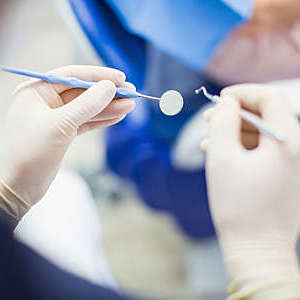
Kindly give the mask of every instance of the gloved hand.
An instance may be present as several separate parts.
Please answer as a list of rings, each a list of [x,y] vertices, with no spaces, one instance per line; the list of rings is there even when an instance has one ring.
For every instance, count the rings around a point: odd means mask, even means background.
[[[181,130],[171,153],[172,163],[177,169],[181,170],[192,171],[204,168],[205,162],[205,153],[200,146],[206,139],[208,132],[208,127],[206,121],[215,110],[215,104],[207,104],[188,121]],[[244,146],[248,149],[252,149],[256,147],[258,143],[259,135],[258,130],[249,123],[245,121],[242,121],[242,141]],[[251,109],[252,113],[258,114],[258,111]]]
[[[298,265],[295,251],[295,247],[300,228],[300,205],[299,201],[300,193],[300,127],[297,119],[278,90],[273,88],[259,85],[242,85],[225,89],[222,94],[224,103],[217,105],[214,113],[210,113],[209,130],[209,137],[207,143],[207,161],[206,165],[210,205],[212,214],[230,274],[234,278],[243,278],[240,282],[240,289],[245,280],[249,283],[254,280],[268,280],[273,283],[282,278],[286,280],[299,278]],[[239,114],[240,104],[249,109],[260,113],[264,121],[271,127],[282,132],[287,142],[281,143],[266,135],[260,135],[259,146],[250,151],[243,147],[240,136],[241,122]]]
[[[115,85],[126,85],[134,89],[132,85],[125,83],[125,74],[119,71],[107,68],[91,66],[69,66],[52,71],[55,75],[77,77],[83,80],[92,81],[101,81],[87,90],[76,89],[60,84],[51,84],[38,80],[29,81],[18,88],[15,95],[15,99],[9,111],[5,125],[7,138],[0,143],[6,148],[6,157],[0,178],[3,183],[0,184],[1,190],[8,197],[22,199],[31,205],[35,203],[43,197],[56,174],[63,158],[69,146],[76,136],[90,130],[100,128],[114,124],[121,120],[135,107],[134,99],[120,99],[113,101],[116,90]],[[21,214],[25,214],[26,210],[22,210]],[[89,155],[87,152],[82,155]]]

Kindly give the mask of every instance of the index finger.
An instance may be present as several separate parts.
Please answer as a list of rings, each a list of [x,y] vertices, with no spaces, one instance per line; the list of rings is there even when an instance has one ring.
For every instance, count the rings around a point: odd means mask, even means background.
[[[125,83],[126,76],[123,72],[116,69],[106,67],[87,65],[72,65],[54,69],[48,73],[54,74],[58,76],[69,77],[75,77],[82,80],[87,81],[93,81],[97,82],[103,80],[108,80],[112,81],[116,85],[121,85]],[[53,87],[59,94],[71,88],[63,84],[52,84]]]
[[[288,140],[293,140],[295,136],[300,136],[299,124],[295,115],[292,111],[289,104],[285,99],[284,94],[280,92],[280,90],[270,86],[255,84],[244,84],[226,88],[222,93],[222,95],[231,95],[240,101],[244,107],[248,108],[253,111],[257,111],[261,113],[262,117],[266,124],[275,130],[281,131]],[[264,135],[262,141],[266,139]]]
[[[232,97],[227,96],[223,103],[217,104],[217,110],[215,114],[210,122],[209,127],[209,142],[208,149],[209,157],[213,156],[220,157],[220,156],[229,157],[233,153],[242,149],[242,146],[240,140],[240,129],[241,121],[239,113],[240,109],[239,103]]]

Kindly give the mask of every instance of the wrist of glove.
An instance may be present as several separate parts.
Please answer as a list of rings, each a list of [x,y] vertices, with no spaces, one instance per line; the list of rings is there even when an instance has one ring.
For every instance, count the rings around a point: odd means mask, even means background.
[[[11,187],[4,182],[5,181],[0,180],[0,209],[16,224],[25,214],[30,208],[31,204],[25,200],[20,196],[16,193],[14,191]]]
[[[235,242],[226,240],[221,241],[225,261],[232,280],[228,290],[229,295],[228,300],[245,299],[291,299],[286,297],[291,294],[293,300],[300,296],[300,276],[295,248],[290,241],[277,239],[273,237],[262,241],[251,240]],[[281,294],[284,298],[279,298]]]

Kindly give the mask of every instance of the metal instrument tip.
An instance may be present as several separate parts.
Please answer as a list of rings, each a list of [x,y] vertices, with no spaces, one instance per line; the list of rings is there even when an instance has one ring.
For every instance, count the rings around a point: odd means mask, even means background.
[[[194,93],[195,91],[195,94],[200,94],[201,91],[205,92],[206,91],[205,87],[200,87],[202,88],[195,89]]]
[[[197,95],[201,93],[199,92],[203,92],[204,96],[208,99],[215,103],[219,101],[219,99],[220,101],[219,96],[213,95],[209,93],[208,93],[207,89],[204,86],[200,87],[201,88],[195,90],[195,94],[197,94]]]

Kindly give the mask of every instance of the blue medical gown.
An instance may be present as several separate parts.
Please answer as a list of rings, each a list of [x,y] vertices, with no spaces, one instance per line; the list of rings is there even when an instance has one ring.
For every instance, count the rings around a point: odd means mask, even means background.
[[[108,129],[107,136],[107,158],[108,164],[113,171],[123,177],[131,180],[135,183],[139,193],[144,201],[152,208],[169,212],[174,216],[176,221],[187,235],[194,238],[207,237],[215,233],[209,211],[205,178],[205,168],[195,171],[181,171],[173,167],[170,156],[179,131],[193,114],[208,101],[202,97],[194,94],[193,90],[200,85],[204,85],[212,92],[218,93],[222,87],[205,79],[196,72],[188,68],[174,59],[149,46],[147,47],[148,59],[151,64],[148,68],[144,92],[155,95],[160,95],[164,90],[176,87],[184,96],[185,102],[183,111],[177,116],[169,117],[162,114],[156,102],[141,99],[137,100],[137,107],[124,121]]]
[[[157,103],[141,99],[137,100],[137,109],[122,122],[110,128],[107,133],[107,165],[117,174],[134,182],[142,199],[152,208],[171,213],[184,232],[191,238],[204,238],[214,234],[214,229],[209,209],[204,168],[192,172],[177,170],[171,163],[170,156],[179,131],[191,116],[207,102],[204,98],[193,94],[195,88],[204,85],[213,93],[219,93],[222,87],[204,75],[203,70],[221,42],[239,25],[251,16],[254,0],[190,0],[158,1],[134,0],[128,1],[108,0],[104,1],[90,0],[70,0],[75,14],[84,31],[99,55],[107,65],[121,69],[126,73],[129,80],[136,84],[139,90],[157,96],[169,89],[177,89],[183,94],[185,101],[183,112],[173,117],[164,116],[159,110]]]

